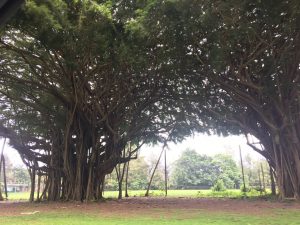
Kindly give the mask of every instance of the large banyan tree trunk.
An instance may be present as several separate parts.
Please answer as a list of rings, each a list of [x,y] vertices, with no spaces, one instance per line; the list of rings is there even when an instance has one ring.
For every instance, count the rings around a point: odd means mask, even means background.
[[[300,175],[299,136],[300,132],[295,129],[299,124],[299,120],[295,118],[293,123],[288,123],[283,126],[278,126],[278,117],[272,118],[272,114],[267,115],[268,121],[261,120],[257,121],[258,115],[254,116],[250,114],[245,114],[244,116],[240,116],[238,120],[244,129],[245,133],[250,133],[256,137],[260,142],[260,146],[255,145],[258,143],[252,143],[248,138],[248,144],[255,150],[266,158],[275,173],[276,181],[278,188],[280,198],[293,198],[300,199]],[[274,121],[271,126],[271,121]]]
[[[60,141],[62,143],[63,148],[59,148],[58,146],[51,151],[51,161],[47,176],[48,200],[54,201],[59,199],[80,201],[87,200],[98,200],[101,196],[99,191],[103,185],[105,175],[110,173],[118,163],[124,163],[130,160],[130,157],[121,157],[121,154],[126,145],[118,146],[117,143],[111,142],[109,141],[115,138],[108,138],[105,145],[101,146],[99,142],[97,143],[94,141],[100,138],[93,127],[90,127],[75,116],[73,121],[69,128],[69,131],[65,133],[65,140],[62,142],[57,137],[56,141]]]
[[[158,61],[160,50],[156,42],[144,42],[144,35],[135,34],[134,29],[132,35],[127,23],[127,16],[135,15],[135,4],[113,4],[109,1],[94,1],[92,6],[90,1],[62,1],[58,4],[48,1],[33,1],[24,8],[11,26],[1,32],[0,49],[0,101],[0,136],[9,138],[11,146],[18,151],[30,171],[34,171],[43,176],[45,190],[41,190],[43,198],[50,200],[89,200],[101,197],[105,175],[111,172],[117,164],[128,162],[143,143],[160,141],[173,125],[178,123],[177,140],[191,133],[192,128],[185,129],[187,124],[198,124],[187,117],[184,110],[171,110],[180,108],[182,103],[171,97],[177,89],[182,90],[186,82],[179,80],[175,87],[169,84],[174,74],[156,71],[169,65],[162,65]],[[130,141],[135,147],[129,153],[121,154]],[[41,16],[40,11],[46,11],[45,15]],[[144,43],[137,47],[136,42]]]
[[[126,136],[120,137],[118,134],[118,125],[115,119],[120,119],[115,116],[110,116],[109,121],[99,122],[92,118],[87,118],[87,114],[80,113],[82,109],[76,106],[68,113],[64,128],[57,127],[54,123],[49,125],[49,132],[46,140],[30,136],[21,135],[10,127],[6,127],[0,124],[0,135],[9,138],[12,146],[17,149],[31,173],[32,188],[31,201],[34,201],[34,188],[36,184],[35,174],[39,174],[45,181],[44,190],[41,190],[42,198],[50,201],[65,200],[73,200],[77,201],[90,200],[96,200],[102,197],[105,175],[111,173],[114,168],[119,164],[128,162],[132,156],[141,146],[140,142],[135,142],[135,148],[129,148],[127,144],[129,142]]]
[[[299,145],[300,142],[296,140],[297,134],[291,134],[286,129],[283,133],[276,135],[273,141],[274,151],[275,164],[277,175],[277,182],[279,187],[281,191],[281,197],[295,197],[296,199],[300,199],[300,168]]]
[[[216,10],[216,17],[220,18],[221,25],[217,28],[218,45],[214,44],[214,48],[220,55],[221,60],[217,62],[216,71],[208,76],[208,80],[216,86],[216,90],[211,91],[217,98],[222,99],[214,110],[229,122],[238,125],[243,132],[255,136],[261,143],[263,148],[251,145],[267,159],[276,172],[277,182],[281,198],[294,197],[300,200],[300,90],[300,70],[299,66],[300,56],[299,11],[299,3],[294,3],[279,1],[273,6],[249,2],[235,5],[239,10],[230,12],[220,8]],[[273,18],[275,14],[281,15],[279,20]],[[212,107],[217,103],[210,101]],[[214,65],[214,57],[210,63]],[[260,13],[252,13],[257,10]],[[216,37],[213,33],[211,38]]]

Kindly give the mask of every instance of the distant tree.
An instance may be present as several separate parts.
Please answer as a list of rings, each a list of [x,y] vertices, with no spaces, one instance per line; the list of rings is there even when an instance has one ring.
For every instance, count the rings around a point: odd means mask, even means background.
[[[114,191],[118,190],[118,184],[117,175],[115,171],[115,169],[113,172],[107,175],[106,176],[105,178],[104,191]]]
[[[217,181],[222,182],[226,188],[233,188],[239,186],[240,181],[240,177],[237,166],[233,159],[230,156],[221,154],[211,157],[204,155],[200,155],[194,150],[186,149],[182,154],[180,158],[176,161],[174,170],[172,174],[172,180],[175,187],[179,188],[190,187],[188,188],[203,186],[210,187],[214,185]]]
[[[11,171],[10,176],[12,176],[12,178],[10,179],[12,179],[14,183],[29,184],[30,182],[30,177],[27,169],[23,167],[19,166],[15,167],[13,167]]]
[[[7,183],[13,183],[14,181],[14,177],[12,173],[13,167],[13,165],[9,157],[5,154],[4,155],[5,165],[6,175],[6,179]],[[1,179],[3,179],[4,178],[2,173],[1,175]]]
[[[139,158],[131,161],[130,164],[129,172],[128,177],[128,189],[131,190],[143,190],[147,187],[148,179],[148,169],[149,165],[146,162],[143,156]]]
[[[241,180],[240,173],[238,167],[236,163],[233,159],[232,156],[225,154],[218,154],[213,157],[213,163],[217,165],[219,168],[219,170],[218,179],[222,180],[226,188],[238,188],[240,184],[240,178]]]
[[[212,158],[208,156],[204,155],[200,155],[194,150],[186,149],[182,154],[180,158],[176,161],[173,173],[172,174],[172,179],[175,186],[179,188],[185,187],[202,186],[212,186],[216,180],[216,176],[219,172],[218,169],[219,169],[216,165],[212,163]]]
[[[151,169],[151,163],[150,165],[146,162],[144,157],[139,157],[139,158],[130,162],[130,165],[128,173],[128,189],[131,190],[142,190],[146,189],[148,182],[149,176],[149,172]],[[118,188],[118,181],[117,176],[115,170],[114,171],[114,172],[106,176],[105,185],[105,190],[117,190]],[[161,185],[159,184],[163,183],[163,176],[160,180],[160,174],[162,173],[161,169],[158,169],[158,173],[153,182],[153,183],[152,189],[158,189]],[[125,182],[122,184],[125,185]]]
[[[154,175],[150,185],[149,190],[154,190],[163,189],[164,187],[164,170],[162,162],[162,158],[160,158],[160,160],[154,154],[151,154],[148,160],[148,182],[150,182],[151,177],[153,173],[153,170],[155,170]],[[157,163],[159,163],[158,164],[156,170],[155,167]],[[160,153],[163,154],[163,152]],[[160,162],[156,162],[158,161],[159,160],[159,161]],[[149,183],[148,184],[149,186]]]
[[[11,158],[10,158],[6,155],[4,155],[5,160],[6,178],[8,184],[11,183],[17,183],[28,184],[30,183],[30,179],[29,174],[27,169],[22,166],[15,166],[12,162]],[[3,175],[1,175],[1,179],[3,179]]]
[[[266,160],[262,159],[253,159],[249,154],[245,156],[245,162],[244,166],[245,172],[246,181],[246,185],[250,187],[251,188],[257,188],[270,187],[271,185],[270,169],[268,164]]]

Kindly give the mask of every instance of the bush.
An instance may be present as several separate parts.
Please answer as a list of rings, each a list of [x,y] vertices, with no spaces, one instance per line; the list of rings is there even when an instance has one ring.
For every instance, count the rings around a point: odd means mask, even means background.
[[[241,192],[246,193],[247,192],[251,192],[252,191],[251,187],[247,187],[246,185],[246,187],[242,186],[241,188]]]
[[[213,187],[212,186],[212,190],[218,192],[225,191],[226,189],[224,183],[222,179],[218,179],[215,183]]]
[[[266,193],[266,190],[262,187],[255,187],[254,189],[259,192],[263,192]]]

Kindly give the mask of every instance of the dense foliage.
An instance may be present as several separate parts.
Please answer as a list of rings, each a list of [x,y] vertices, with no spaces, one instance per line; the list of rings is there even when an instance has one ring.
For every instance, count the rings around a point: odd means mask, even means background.
[[[0,80],[1,104],[1,117],[0,134],[9,138],[12,146],[18,150],[25,163],[31,170],[31,176],[34,184],[35,173],[47,176],[46,194],[49,200],[66,199],[81,200],[99,198],[105,175],[111,173],[117,164],[129,161],[143,143],[161,141],[166,133],[170,140],[180,140],[182,136],[190,134],[190,128],[185,125],[194,123],[182,109],[181,102],[171,98],[180,85],[176,89],[169,85],[172,74],[158,71],[167,69],[159,62],[160,51],[156,45],[146,39],[141,33],[137,33],[135,28],[127,18],[134,14],[137,6],[120,5],[109,1],[65,1],[58,0],[50,2],[38,1],[27,1],[26,6],[13,23],[1,35],[1,76]],[[128,143],[134,143],[136,148],[128,150]]]
[[[235,162],[230,156],[224,155],[217,155],[213,157],[198,154],[195,150],[190,150],[188,149],[183,152],[181,156],[176,162],[172,172],[172,181],[175,188],[182,189],[207,189],[212,187],[218,182],[222,181],[226,188],[239,188],[240,183],[239,174],[238,168]]]
[[[300,194],[300,158],[299,145],[300,141],[299,92],[300,73],[299,64],[299,39],[300,1],[272,1],[272,5],[265,1],[238,1],[234,0],[226,1],[201,1],[187,0],[185,1],[168,1],[161,5],[160,10],[151,11],[147,25],[155,31],[155,25],[159,24],[159,34],[161,45],[165,47],[165,51],[174,51],[182,54],[173,54],[172,60],[176,61],[178,65],[183,65],[175,71],[191,81],[186,98],[192,106],[196,105],[203,124],[207,123],[220,133],[233,132],[241,132],[247,136],[252,135],[258,139],[260,143],[252,143],[250,138],[248,144],[267,159],[272,168],[276,171],[277,181],[281,197],[289,196],[299,198]]]

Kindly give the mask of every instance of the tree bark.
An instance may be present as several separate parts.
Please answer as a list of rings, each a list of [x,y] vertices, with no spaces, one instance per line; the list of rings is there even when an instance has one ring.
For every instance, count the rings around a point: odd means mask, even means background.
[[[164,176],[165,174],[165,196],[167,196],[168,192],[168,182],[167,178],[168,180],[167,167],[167,148],[165,148],[165,155],[164,160],[165,160],[164,162],[165,166],[164,170],[165,168],[164,174],[165,172]]]
[[[31,170],[30,168],[31,185],[30,197],[29,201],[32,202],[34,201],[35,187],[35,182],[36,170],[34,166]]]
[[[269,170],[270,174],[271,186],[271,193],[274,197],[276,194],[276,186],[274,177],[274,173],[271,167],[272,166],[269,166],[270,172]]]
[[[6,171],[6,166],[5,159],[4,155],[2,155],[3,159],[2,164],[3,162],[3,174],[4,178],[3,176],[4,184],[4,188],[6,199],[8,198],[7,187]]]
[[[36,197],[38,203],[40,200],[40,196],[41,182],[41,175],[39,171],[38,176],[38,180],[37,189],[38,187],[37,192],[37,199]]]
[[[1,178],[2,164],[3,166],[4,156],[4,149],[6,141],[6,138],[4,138],[4,139],[1,151],[0,158],[0,178]],[[1,185],[0,187],[0,201],[3,201],[4,199],[2,194]]]
[[[125,197],[129,197],[128,190],[128,183],[129,169],[129,163],[130,163],[128,160],[126,170],[125,186]]]

